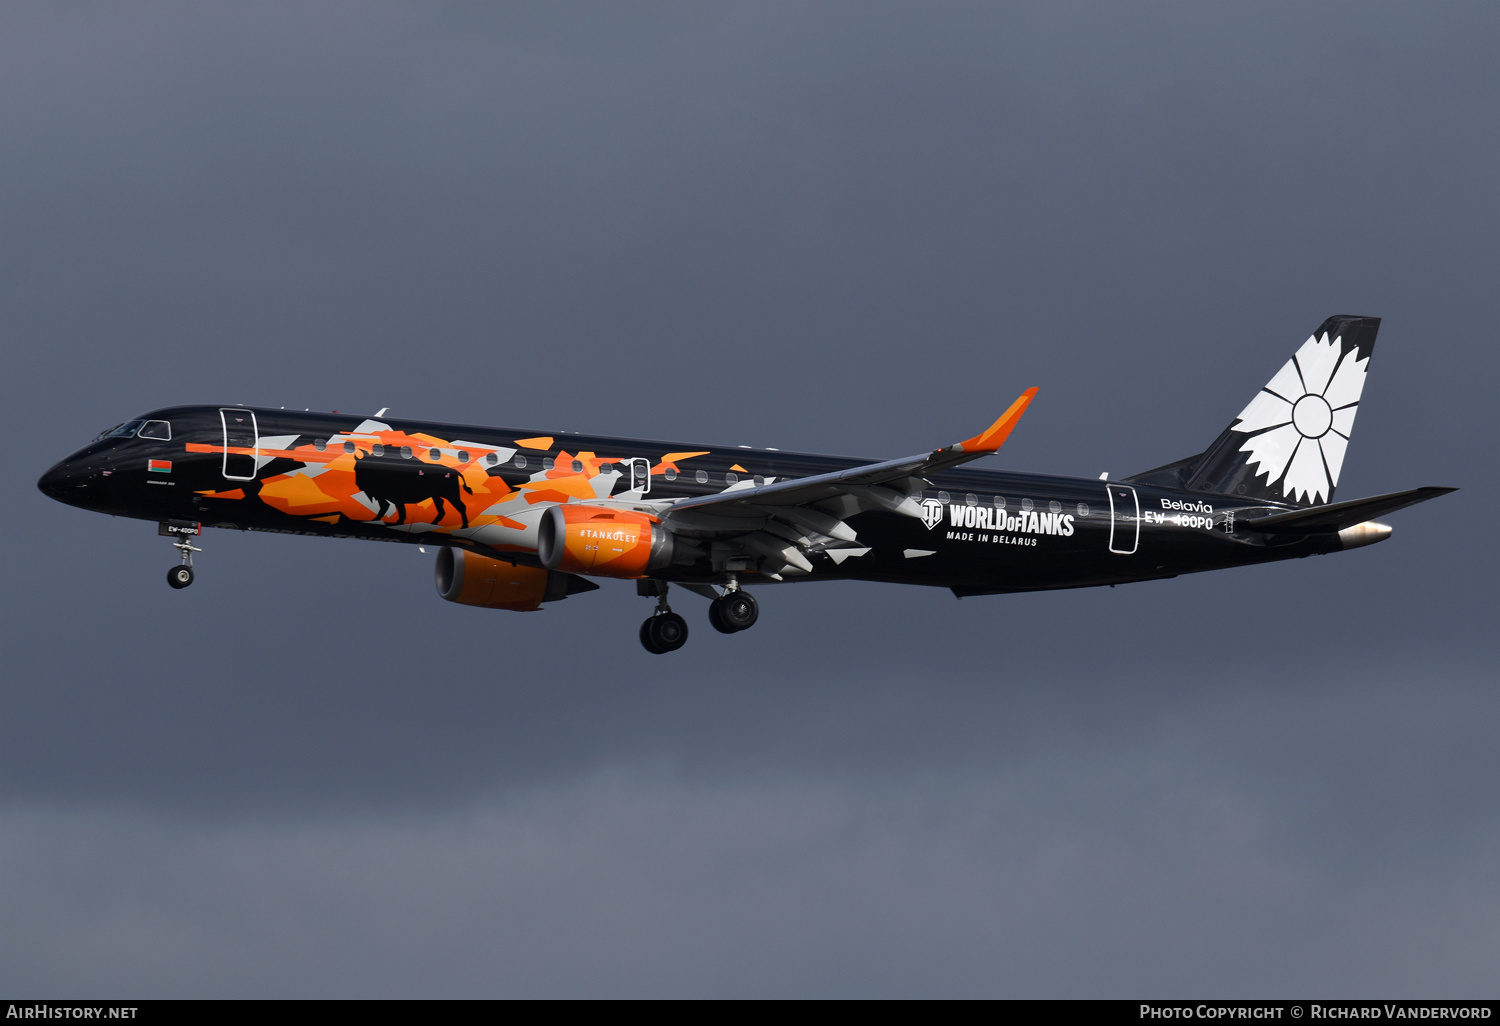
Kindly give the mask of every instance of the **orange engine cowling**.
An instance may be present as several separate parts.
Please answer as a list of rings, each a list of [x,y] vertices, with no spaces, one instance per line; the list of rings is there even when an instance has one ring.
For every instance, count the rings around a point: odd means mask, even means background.
[[[439,551],[435,573],[437,589],[442,598],[462,604],[519,611],[535,611],[543,602],[556,601],[578,592],[596,590],[599,586],[574,575],[492,559],[464,550],[445,547]]]
[[[640,578],[650,570],[671,565],[675,538],[652,516],[634,511],[579,504],[553,506],[540,520],[538,535],[538,555],[543,565],[553,570],[621,578]]]

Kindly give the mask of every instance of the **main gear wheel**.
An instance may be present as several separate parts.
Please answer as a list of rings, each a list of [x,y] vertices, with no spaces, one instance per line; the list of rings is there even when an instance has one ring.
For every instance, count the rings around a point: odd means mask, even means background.
[[[758,604],[752,596],[739,588],[726,593],[713,601],[709,609],[710,624],[721,633],[730,634],[745,630],[754,625],[758,618]]]
[[[655,614],[643,622],[640,629],[640,641],[647,651],[656,654],[664,654],[681,648],[686,642],[688,635],[688,627],[683,617],[678,614],[669,612]]]

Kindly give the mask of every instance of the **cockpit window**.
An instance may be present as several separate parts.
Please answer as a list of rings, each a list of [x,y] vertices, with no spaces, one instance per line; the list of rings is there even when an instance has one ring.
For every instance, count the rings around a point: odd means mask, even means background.
[[[100,434],[95,441],[116,437],[125,438],[134,437],[145,421],[135,420],[117,426]]]
[[[138,436],[142,438],[164,440],[171,440],[171,429],[170,422],[158,420],[149,420],[140,428]]]

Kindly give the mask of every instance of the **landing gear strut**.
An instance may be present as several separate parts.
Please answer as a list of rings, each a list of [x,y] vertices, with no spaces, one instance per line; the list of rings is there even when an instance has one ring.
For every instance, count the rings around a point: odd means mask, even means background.
[[[738,586],[737,580],[731,580],[728,591],[712,602],[709,608],[709,619],[712,626],[721,633],[730,634],[745,630],[754,625],[758,618],[758,604],[754,598]]]
[[[194,582],[194,572],[192,564],[192,553],[204,551],[192,544],[191,535],[174,532],[170,535],[176,538],[172,543],[173,547],[179,550],[181,561],[180,565],[170,568],[167,574],[167,581],[173,589],[184,589]]]
[[[656,588],[657,605],[651,617],[643,622],[640,629],[640,641],[647,651],[656,654],[664,654],[681,648],[688,638],[688,627],[683,617],[671,611],[667,601],[668,584],[664,582],[653,582]]]

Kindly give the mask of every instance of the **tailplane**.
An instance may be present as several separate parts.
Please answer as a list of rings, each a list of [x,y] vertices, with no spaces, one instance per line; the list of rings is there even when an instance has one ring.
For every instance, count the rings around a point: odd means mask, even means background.
[[[1358,407],[1380,318],[1342,315],[1327,319],[1204,453],[1127,479],[1132,482],[1318,506],[1332,500]]]

